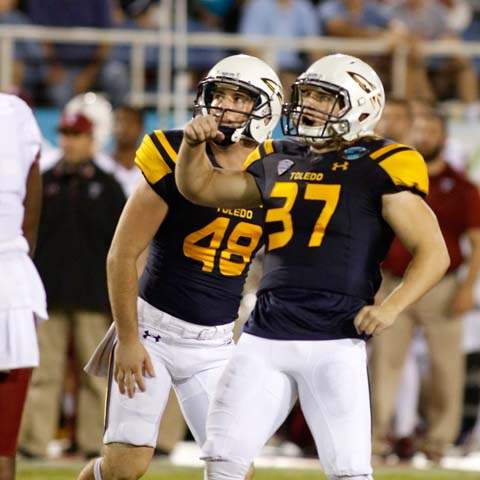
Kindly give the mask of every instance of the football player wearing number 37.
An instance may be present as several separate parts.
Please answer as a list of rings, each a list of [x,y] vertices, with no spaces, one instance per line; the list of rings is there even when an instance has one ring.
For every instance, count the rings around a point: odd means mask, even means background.
[[[206,156],[206,142],[219,136],[214,117],[194,118],[187,127],[177,161],[175,174],[179,190],[193,202],[210,207],[251,208],[262,204],[265,211],[266,248],[264,270],[256,306],[220,381],[207,420],[207,442],[202,446],[208,480],[241,480],[291,399],[298,394],[305,417],[314,437],[321,464],[329,479],[370,480],[372,476],[371,462],[370,413],[365,339],[389,327],[402,310],[421,296],[443,277],[449,263],[449,257],[435,217],[423,199],[428,190],[427,168],[421,155],[412,148],[375,136],[373,130],[381,115],[385,101],[382,83],[370,66],[349,55],[329,55],[315,62],[293,85],[291,103],[283,106],[283,132],[295,138],[278,141],[266,140],[245,160],[243,173],[214,168]],[[381,279],[380,265],[395,234],[411,252],[413,258],[401,285],[379,305],[372,304]]]
[[[232,332],[250,262],[263,243],[263,209],[201,208],[186,200],[178,191],[174,178],[178,150],[183,137],[183,130],[157,131],[145,137],[136,155],[136,163],[143,173],[144,179],[128,202],[117,227],[108,258],[108,286],[118,339],[113,354],[113,366],[107,403],[103,458],[96,459],[86,466],[78,479],[87,479],[140,478],[148,468],[156,443],[160,421],[172,385],[191,431],[199,445],[204,444],[207,411],[219,378],[233,350]],[[247,55],[236,55],[219,61],[199,85],[195,108],[195,116],[211,115],[215,120],[219,134],[204,144],[209,161],[216,167],[228,170],[240,170],[246,156],[270,136],[280,117],[283,97],[279,79],[273,70],[261,60]],[[137,287],[136,260],[150,243],[150,251],[145,270]]]

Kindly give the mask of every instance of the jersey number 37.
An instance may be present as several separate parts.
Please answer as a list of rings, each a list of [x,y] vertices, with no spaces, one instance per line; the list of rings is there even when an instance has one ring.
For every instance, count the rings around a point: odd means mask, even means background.
[[[293,237],[293,227],[291,211],[298,196],[299,186],[297,182],[277,182],[274,186],[271,193],[271,198],[286,198],[282,207],[268,209],[266,216],[266,222],[281,222],[283,227],[281,231],[269,234],[267,246],[268,251],[286,246]],[[321,246],[325,233],[326,228],[332,217],[338,204],[341,189],[341,185],[333,184],[327,184],[307,183],[305,187],[304,199],[311,201],[323,201],[324,205],[316,222],[315,223],[309,240],[308,247],[317,247]]]

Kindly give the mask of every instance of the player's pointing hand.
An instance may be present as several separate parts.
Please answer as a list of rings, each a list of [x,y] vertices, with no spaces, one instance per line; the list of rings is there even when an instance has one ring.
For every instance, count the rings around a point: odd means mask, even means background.
[[[360,334],[364,333],[368,335],[374,335],[379,333],[393,324],[398,314],[386,305],[374,305],[372,306],[367,306],[362,308],[354,319],[354,324],[357,331]]]
[[[184,130],[184,140],[189,146],[193,147],[209,140],[214,140],[221,141],[224,139],[224,135],[218,128],[217,122],[214,116],[210,115],[198,116],[191,120],[186,126]]]

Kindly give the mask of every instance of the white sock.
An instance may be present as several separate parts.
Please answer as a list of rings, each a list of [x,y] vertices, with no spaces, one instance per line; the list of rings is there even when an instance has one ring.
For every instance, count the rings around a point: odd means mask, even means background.
[[[102,457],[95,459],[94,468],[94,476],[95,480],[103,480],[101,472],[101,467]]]
[[[244,465],[236,463],[230,461],[208,460],[206,464],[206,480],[244,480],[245,476],[249,469],[250,465]]]
[[[361,475],[349,476],[351,475],[339,476],[334,475],[328,477],[328,480],[373,480],[373,476],[369,475]]]

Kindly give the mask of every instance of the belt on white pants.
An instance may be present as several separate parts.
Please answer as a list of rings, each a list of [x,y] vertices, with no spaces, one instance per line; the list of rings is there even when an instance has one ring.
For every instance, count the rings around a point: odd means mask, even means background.
[[[173,333],[180,338],[189,339],[208,340],[225,337],[233,331],[234,322],[222,325],[214,326],[207,326],[194,324],[180,319],[174,316],[162,311],[151,305],[141,298],[138,298],[138,309],[139,321],[144,325],[150,325],[155,328]]]

